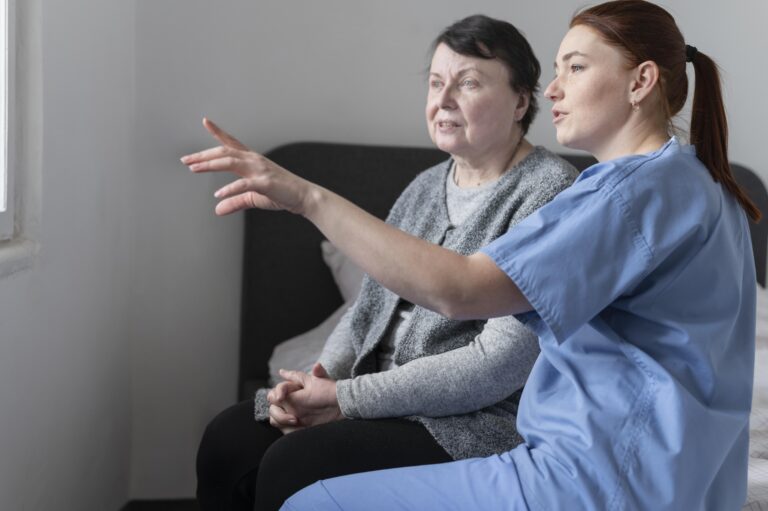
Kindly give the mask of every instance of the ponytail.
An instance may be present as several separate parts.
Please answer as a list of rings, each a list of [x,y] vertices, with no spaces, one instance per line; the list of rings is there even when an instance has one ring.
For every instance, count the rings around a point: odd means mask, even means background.
[[[697,156],[708,169],[713,178],[733,194],[751,220],[756,223],[762,216],[760,211],[737,183],[732,173],[728,158],[728,126],[723,102],[718,68],[714,61],[706,55],[694,49],[686,52],[693,65],[695,73],[695,86],[691,120],[690,141],[696,148]]]

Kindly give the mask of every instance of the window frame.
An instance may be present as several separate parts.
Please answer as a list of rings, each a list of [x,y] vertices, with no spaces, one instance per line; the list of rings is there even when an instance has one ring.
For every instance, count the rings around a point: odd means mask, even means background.
[[[0,0],[0,7],[5,9],[7,26],[6,63],[5,121],[8,128],[5,132],[5,158],[8,175],[6,188],[9,210],[3,213],[7,236],[0,240],[0,279],[32,267],[40,251],[39,238],[41,215],[42,156],[43,146],[42,67],[42,9],[41,0]]]
[[[15,186],[14,174],[15,167],[12,130],[15,126],[13,109],[15,93],[14,86],[16,45],[14,0],[0,0],[0,33],[4,35],[0,41],[0,56],[2,60],[0,68],[0,115],[0,174],[0,242],[11,240],[16,235],[15,222]]]

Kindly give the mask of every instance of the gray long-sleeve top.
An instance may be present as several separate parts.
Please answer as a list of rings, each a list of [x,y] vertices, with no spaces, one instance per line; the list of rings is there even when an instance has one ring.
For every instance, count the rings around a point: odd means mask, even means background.
[[[350,368],[356,357],[352,350],[341,357],[339,351],[350,345],[349,338],[354,335],[349,327],[348,312],[329,338],[320,360],[332,376],[337,373],[348,376],[337,381],[337,396],[342,412],[346,417],[367,419],[416,415],[438,417],[467,413],[496,404],[523,387],[539,351],[537,337],[513,317],[509,316],[488,320],[481,331],[469,344],[443,353],[421,357],[388,371],[363,374],[350,379]]]
[[[397,368],[377,373],[376,350],[396,312],[399,298],[366,276],[360,295],[329,338],[319,360],[337,382],[337,397],[344,416],[352,418],[406,417],[422,423],[442,447],[455,459],[489,455],[511,449],[521,441],[514,428],[519,394],[538,353],[538,339],[512,316],[483,321],[455,321],[418,306],[414,307],[405,335],[398,341],[394,355]],[[485,207],[478,210],[457,228],[451,224],[447,214],[445,182],[450,166],[450,160],[423,172],[406,189],[393,207],[387,221],[407,232],[467,255],[496,238],[551,199],[573,181],[578,174],[569,164],[538,146],[526,158],[500,178]],[[264,390],[256,395],[256,419],[268,417]]]

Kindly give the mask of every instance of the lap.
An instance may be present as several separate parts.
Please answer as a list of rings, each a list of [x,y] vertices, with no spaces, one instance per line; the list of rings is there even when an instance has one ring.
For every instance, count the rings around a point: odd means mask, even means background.
[[[353,475],[321,481],[299,492],[285,502],[284,511],[351,511],[355,510],[382,511],[436,509],[453,510],[525,511],[529,509],[523,496],[515,467],[508,456],[503,455],[432,465],[384,470]]]
[[[203,435],[197,457],[198,477],[202,476],[208,479],[225,479],[238,478],[257,467],[264,454],[271,445],[282,437],[282,433],[265,422],[257,422],[254,418],[254,406],[253,401],[248,400],[229,407],[217,415],[208,425]]]
[[[452,460],[421,424],[403,419],[381,419],[379,420],[344,420],[321,425],[297,431],[281,438],[271,446],[266,456],[273,458],[280,458],[286,462],[300,462],[305,465],[315,465],[318,471],[328,473],[340,470],[348,474],[342,467],[346,465],[356,467],[356,471],[386,468],[419,464],[424,464],[426,459],[434,463]]]
[[[294,432],[279,439],[265,453],[257,478],[257,500],[265,499],[260,508],[266,509],[277,508],[288,497],[302,488],[319,480],[355,473],[397,467],[446,462],[452,460],[421,424],[403,419],[384,419],[380,420],[347,420],[330,423]]]
[[[254,418],[253,401],[244,401],[225,410],[212,420],[205,432],[198,454],[198,498],[215,502],[224,499],[255,499],[258,510],[278,509],[288,497],[303,488],[317,481],[350,474],[391,468],[449,462],[451,458],[420,423],[401,419],[359,420],[344,420],[304,429],[285,435],[265,422],[257,422]],[[216,505],[208,505],[204,508],[215,509]]]

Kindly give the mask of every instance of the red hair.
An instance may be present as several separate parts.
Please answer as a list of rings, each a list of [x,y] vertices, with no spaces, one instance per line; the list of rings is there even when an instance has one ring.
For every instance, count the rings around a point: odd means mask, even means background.
[[[688,91],[688,81],[686,73],[686,62],[689,55],[695,71],[695,85],[690,133],[690,141],[696,148],[697,156],[708,169],[714,180],[722,184],[738,201],[752,221],[757,222],[762,217],[759,210],[740,187],[733,176],[727,156],[728,130],[717,65],[710,57],[694,49],[688,50],[683,37],[672,16],[664,9],[652,3],[642,0],[615,0],[592,7],[577,14],[571,20],[570,27],[581,25],[594,29],[609,44],[621,50],[632,67],[647,61],[655,62],[660,71],[659,85],[665,119],[670,127],[672,118],[684,107]]]

